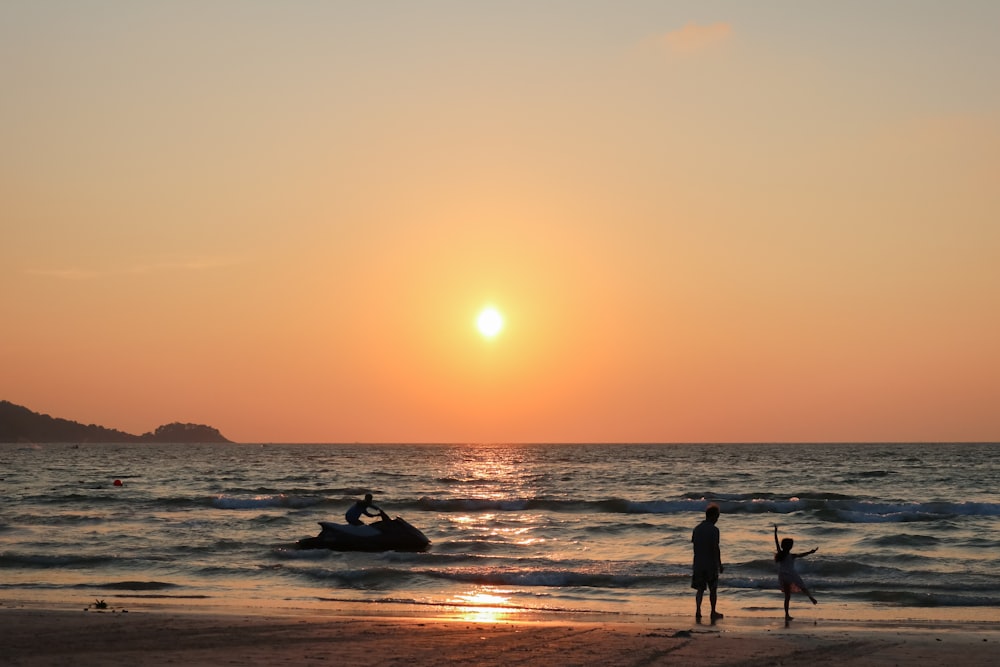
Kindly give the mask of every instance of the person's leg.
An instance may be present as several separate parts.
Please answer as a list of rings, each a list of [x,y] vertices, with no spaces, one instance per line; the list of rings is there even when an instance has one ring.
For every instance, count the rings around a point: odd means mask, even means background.
[[[701,610],[704,592],[703,588],[697,590],[696,595],[696,619],[700,619],[702,616]]]
[[[809,599],[815,606],[817,603],[817,601],[813,596],[809,590],[804,587],[803,586],[802,591]]]
[[[717,582],[713,582],[710,586],[709,590],[710,592],[711,618],[714,620],[722,618],[722,614],[717,612],[716,606],[717,604]]]

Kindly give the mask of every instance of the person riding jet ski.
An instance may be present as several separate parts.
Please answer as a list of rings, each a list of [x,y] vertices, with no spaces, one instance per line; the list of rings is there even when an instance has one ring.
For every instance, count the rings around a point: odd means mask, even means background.
[[[381,509],[373,505],[373,497],[371,493],[365,495],[363,500],[358,500],[349,508],[345,514],[346,522],[351,525],[366,525],[361,520],[362,515],[374,518],[384,515]],[[378,513],[372,513],[368,511],[372,509]]]

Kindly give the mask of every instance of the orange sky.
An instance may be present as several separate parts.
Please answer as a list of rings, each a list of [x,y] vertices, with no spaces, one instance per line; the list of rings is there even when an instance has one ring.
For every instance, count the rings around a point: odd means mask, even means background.
[[[210,424],[244,442],[785,441],[955,441],[1000,439],[1000,195],[1000,3],[960,1],[956,3],[632,2],[510,2],[342,3],[223,1],[210,3],[26,2],[0,4],[0,202],[0,313],[0,398],[55,416],[141,433],[175,420]],[[476,331],[476,316],[487,303],[499,307],[506,326],[490,341]]]

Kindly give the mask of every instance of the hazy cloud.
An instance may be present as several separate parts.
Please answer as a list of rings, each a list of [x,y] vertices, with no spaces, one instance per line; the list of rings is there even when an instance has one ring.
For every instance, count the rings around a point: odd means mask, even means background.
[[[111,276],[140,275],[164,272],[199,271],[228,267],[243,263],[243,260],[225,257],[200,257],[174,261],[163,261],[102,270],[96,269],[83,269],[75,267],[55,268],[38,268],[25,270],[27,274],[66,280],[87,280]]]
[[[719,22],[708,25],[701,25],[692,22],[680,29],[667,33],[656,38],[657,45],[671,53],[678,54],[693,54],[715,48],[725,43],[731,38],[733,31],[732,25],[725,22]]]

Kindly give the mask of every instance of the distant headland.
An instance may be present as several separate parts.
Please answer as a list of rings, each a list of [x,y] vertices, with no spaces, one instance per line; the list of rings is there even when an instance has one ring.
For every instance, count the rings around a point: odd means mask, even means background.
[[[125,442],[174,443],[231,443],[215,428],[203,425],[177,422],[164,425],[142,435],[135,435],[96,425],[88,425],[31,411],[27,408],[2,400],[0,404],[0,442],[57,443],[73,443],[96,442],[108,443]]]

